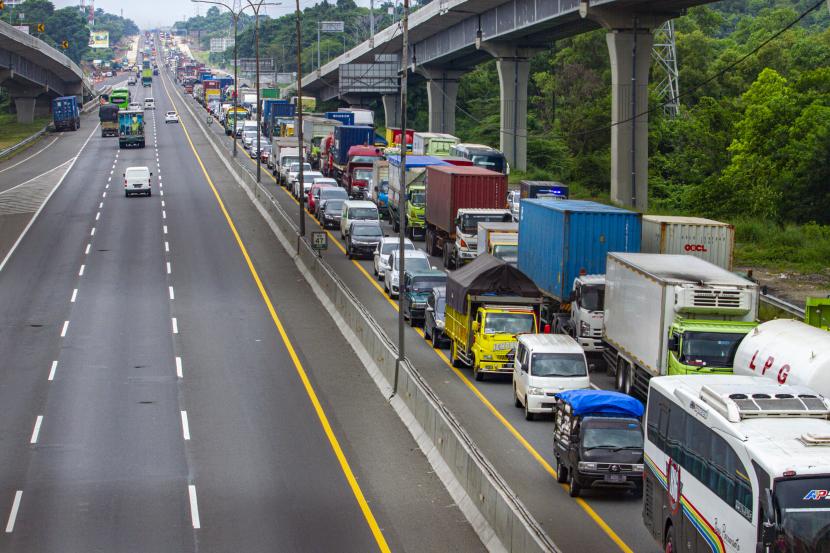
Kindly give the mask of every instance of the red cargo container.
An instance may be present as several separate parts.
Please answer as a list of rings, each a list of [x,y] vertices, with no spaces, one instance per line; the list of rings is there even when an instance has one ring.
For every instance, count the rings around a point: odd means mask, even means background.
[[[426,248],[430,255],[438,255],[446,250],[445,243],[455,240],[455,219],[459,209],[473,208],[486,209],[505,209],[508,185],[506,175],[475,166],[448,166],[427,166],[427,177],[425,214],[426,228]]]
[[[471,160],[461,157],[456,157],[453,156],[449,157],[440,158],[444,161],[452,165],[459,166],[473,166],[474,164]]]

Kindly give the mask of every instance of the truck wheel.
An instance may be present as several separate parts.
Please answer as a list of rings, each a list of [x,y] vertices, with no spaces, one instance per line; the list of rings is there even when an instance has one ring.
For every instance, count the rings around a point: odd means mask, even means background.
[[[392,223],[393,223],[393,232],[398,233],[400,232],[400,226],[399,221],[398,219],[394,219]]]
[[[568,471],[561,461],[560,457],[556,457],[557,464],[556,468],[557,472],[557,482],[564,485],[568,480]]]
[[[624,377],[623,384],[623,392],[628,395],[631,395],[633,385],[634,373],[634,369],[633,365],[626,364]]]
[[[577,480],[574,471],[568,471],[568,474],[569,496],[574,498],[579,497],[581,490],[581,486]]]
[[[472,363],[473,369],[474,379],[479,382],[483,381],[484,379],[484,375],[482,371],[480,370],[479,366],[475,357],[473,359],[473,365]]]
[[[616,370],[615,375],[615,389],[619,392],[623,392],[624,386],[624,382],[626,363],[622,358],[618,358]]]
[[[451,363],[453,367],[460,368],[462,365],[461,361],[458,356],[457,351],[457,346],[454,340],[451,343]]]
[[[438,349],[440,346],[440,342],[441,342],[440,338],[436,334],[434,330],[431,335],[431,342],[433,349]]]

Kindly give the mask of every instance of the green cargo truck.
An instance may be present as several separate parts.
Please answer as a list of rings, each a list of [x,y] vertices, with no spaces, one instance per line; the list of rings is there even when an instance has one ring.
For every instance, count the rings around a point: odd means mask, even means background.
[[[118,124],[119,148],[136,147],[145,148],[144,121],[144,115],[143,111],[133,110],[120,111],[118,115]]]
[[[147,68],[142,70],[142,87],[148,87],[152,86],[152,69]]]

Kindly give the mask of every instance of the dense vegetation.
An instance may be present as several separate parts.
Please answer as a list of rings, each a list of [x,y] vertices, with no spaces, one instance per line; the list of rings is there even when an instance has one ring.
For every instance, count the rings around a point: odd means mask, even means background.
[[[27,0],[19,5],[7,7],[3,12],[3,18],[9,17],[16,23],[29,25],[30,33],[58,49],[65,39],[69,47],[64,51],[68,57],[77,63],[94,57],[103,59],[113,53],[101,50],[95,51],[89,48],[89,28],[87,24],[87,15],[76,6],[56,9],[53,3],[48,0]],[[108,30],[112,47],[125,36],[138,34],[138,28],[133,21],[96,9],[95,14],[95,30]],[[43,33],[36,33],[37,23],[42,23],[46,26]],[[23,14],[22,20],[19,14]]]

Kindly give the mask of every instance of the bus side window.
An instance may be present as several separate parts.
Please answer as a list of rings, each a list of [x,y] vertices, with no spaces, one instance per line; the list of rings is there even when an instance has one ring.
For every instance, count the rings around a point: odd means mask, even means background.
[[[674,461],[683,466],[685,462],[685,454],[684,446],[685,432],[688,416],[682,409],[673,409],[670,415],[666,442],[665,453],[671,457]]]

